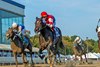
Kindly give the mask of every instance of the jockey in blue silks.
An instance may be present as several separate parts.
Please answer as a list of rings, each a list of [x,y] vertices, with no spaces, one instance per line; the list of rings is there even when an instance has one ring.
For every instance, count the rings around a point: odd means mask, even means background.
[[[27,35],[26,32],[31,32],[27,30],[26,30],[24,25],[22,24],[18,24],[14,22],[13,21],[12,27],[14,30],[12,31],[17,32],[16,36],[17,34],[26,46],[29,44],[28,40],[25,36]]]

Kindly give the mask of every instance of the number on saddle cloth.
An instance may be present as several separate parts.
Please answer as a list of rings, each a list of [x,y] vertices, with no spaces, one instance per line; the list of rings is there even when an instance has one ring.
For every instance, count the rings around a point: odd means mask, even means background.
[[[28,38],[24,36],[24,41],[23,42],[25,46],[28,46],[29,42]]]
[[[53,39],[54,37],[53,42],[53,46],[56,46],[54,45],[58,42],[59,38],[60,34],[61,36],[59,29],[56,27],[54,28]]]
[[[55,35],[54,40],[61,35],[60,34],[60,33],[58,28],[56,26],[54,29],[55,32],[54,37]]]

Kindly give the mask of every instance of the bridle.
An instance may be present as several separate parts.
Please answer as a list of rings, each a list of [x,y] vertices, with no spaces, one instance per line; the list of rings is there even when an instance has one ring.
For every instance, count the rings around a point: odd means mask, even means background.
[[[40,22],[41,26],[36,26],[36,30],[38,27],[38,31],[37,29],[36,32],[40,32],[42,30],[47,27],[47,25],[43,25],[41,20],[37,20],[36,23]]]

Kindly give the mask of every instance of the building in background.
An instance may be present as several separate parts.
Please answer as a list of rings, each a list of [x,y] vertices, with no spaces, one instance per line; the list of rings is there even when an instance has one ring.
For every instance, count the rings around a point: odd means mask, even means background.
[[[0,44],[8,44],[11,42],[7,40],[6,41],[6,36],[5,35],[8,28],[11,27],[12,23],[15,22],[17,23],[24,24],[24,12],[25,6],[16,2],[12,0],[0,0]]]

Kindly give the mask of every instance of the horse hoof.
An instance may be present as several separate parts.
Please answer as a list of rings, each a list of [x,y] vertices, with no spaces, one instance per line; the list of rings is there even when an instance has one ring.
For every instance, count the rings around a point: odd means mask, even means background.
[[[52,65],[49,67],[54,67]]]
[[[34,67],[34,64],[29,64],[28,67]]]
[[[24,64],[28,64],[28,60],[27,62],[24,62]]]

